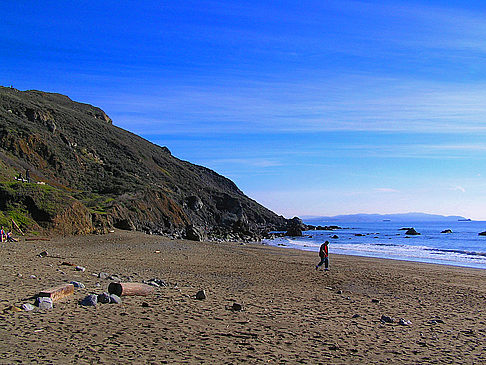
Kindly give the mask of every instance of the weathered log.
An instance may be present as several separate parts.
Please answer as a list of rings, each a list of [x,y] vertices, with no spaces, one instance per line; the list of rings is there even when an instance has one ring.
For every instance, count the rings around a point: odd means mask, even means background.
[[[149,295],[153,291],[153,287],[149,285],[141,283],[119,283],[111,282],[108,287],[108,291],[110,294],[114,294],[118,296],[134,296],[138,295],[143,296]]]
[[[57,301],[65,297],[74,293],[74,285],[72,284],[63,284],[58,286],[54,287],[41,291],[38,295],[40,297],[47,297],[51,298],[53,302]]]
[[[24,233],[23,232],[17,224],[12,218],[11,220],[15,228],[20,232],[23,237],[24,235]]]

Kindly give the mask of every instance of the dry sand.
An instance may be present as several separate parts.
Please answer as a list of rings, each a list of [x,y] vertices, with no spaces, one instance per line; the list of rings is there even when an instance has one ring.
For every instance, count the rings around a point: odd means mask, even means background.
[[[331,272],[316,271],[317,254],[255,244],[241,245],[234,243],[201,243],[173,240],[129,232],[118,232],[103,236],[74,237],[44,241],[2,244],[0,248],[0,310],[11,305],[34,301],[29,298],[43,289],[74,280],[83,282],[87,287],[56,303],[53,310],[26,312],[0,312],[0,363],[154,363],[230,363],[305,363],[309,364],[376,363],[420,364],[427,363],[486,363],[486,317],[484,312],[486,295],[486,270],[480,270],[416,263],[333,255],[331,249]],[[149,297],[122,297],[123,304],[100,304],[96,307],[83,307],[77,303],[88,294],[105,292],[111,280],[101,280],[91,274],[105,272],[137,281],[159,278],[171,284],[167,287],[157,288]],[[73,267],[60,265],[64,260],[87,268],[85,272],[75,271]],[[195,293],[204,288],[208,297],[204,300],[193,299]],[[393,316],[395,323],[381,323],[381,315]],[[235,301],[243,306],[241,311],[229,310]],[[400,317],[413,323],[409,326],[398,325]],[[46,249],[50,256],[41,258],[35,255]]]

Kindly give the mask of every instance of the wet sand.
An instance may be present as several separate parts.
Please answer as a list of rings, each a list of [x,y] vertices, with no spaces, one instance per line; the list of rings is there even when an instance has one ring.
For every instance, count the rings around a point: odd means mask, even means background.
[[[437,363],[486,363],[486,270],[472,269],[397,261],[333,255],[331,249],[331,272],[315,271],[318,254],[256,244],[206,243],[173,240],[130,232],[118,231],[110,235],[81,237],[2,244],[0,248],[0,309],[34,301],[28,298],[49,287],[76,280],[85,284],[87,289],[78,289],[75,294],[55,303],[53,310],[25,312],[0,311],[0,363],[122,363],[256,364],[261,363],[349,364],[390,363],[410,364]],[[111,280],[103,280],[93,275],[100,272],[119,275],[123,280],[143,281],[158,277],[168,283],[167,287],[156,288],[150,296],[122,297],[123,304],[100,304],[96,307],[83,307],[77,303],[88,294],[105,292]],[[203,288],[208,296],[205,300],[195,300],[194,295]],[[64,261],[85,267],[85,272],[76,271],[72,266],[61,265]],[[382,314],[396,319],[392,324],[381,321]],[[230,309],[235,302],[242,305],[241,312]],[[398,324],[400,317],[412,323],[408,326]],[[35,256],[46,249],[50,255],[43,258]]]

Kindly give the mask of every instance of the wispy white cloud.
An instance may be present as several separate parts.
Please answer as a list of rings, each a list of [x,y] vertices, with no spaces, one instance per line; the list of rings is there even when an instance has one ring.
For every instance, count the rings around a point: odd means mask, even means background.
[[[466,189],[464,187],[460,186],[456,186],[450,189],[454,191],[459,191],[463,193],[467,192],[466,191]]]
[[[398,193],[399,191],[395,189],[391,188],[376,188],[375,187],[374,192],[381,193]]]
[[[155,95],[120,95],[111,101],[112,109],[117,111],[114,116],[122,126],[132,126],[146,132],[172,134],[274,132],[354,131],[390,131],[419,132],[486,132],[486,84],[453,84],[445,82],[412,82],[404,79],[382,80],[371,77],[345,76],[321,83],[295,82],[284,83],[262,82],[249,82],[244,86],[234,89],[230,86],[201,88],[189,87],[180,87]],[[140,115],[133,115],[132,111],[140,111]]]

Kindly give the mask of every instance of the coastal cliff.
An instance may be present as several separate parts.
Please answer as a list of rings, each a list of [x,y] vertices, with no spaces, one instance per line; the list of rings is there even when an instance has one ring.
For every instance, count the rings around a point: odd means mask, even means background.
[[[286,228],[287,221],[248,197],[230,180],[207,168],[178,159],[172,155],[167,147],[161,147],[116,126],[103,110],[93,106],[76,102],[63,95],[38,91],[21,91],[11,88],[0,87],[0,224],[8,226],[13,218],[23,229],[45,233],[70,234],[104,233],[114,228],[126,229],[193,239],[235,239],[256,240],[270,230]]]

